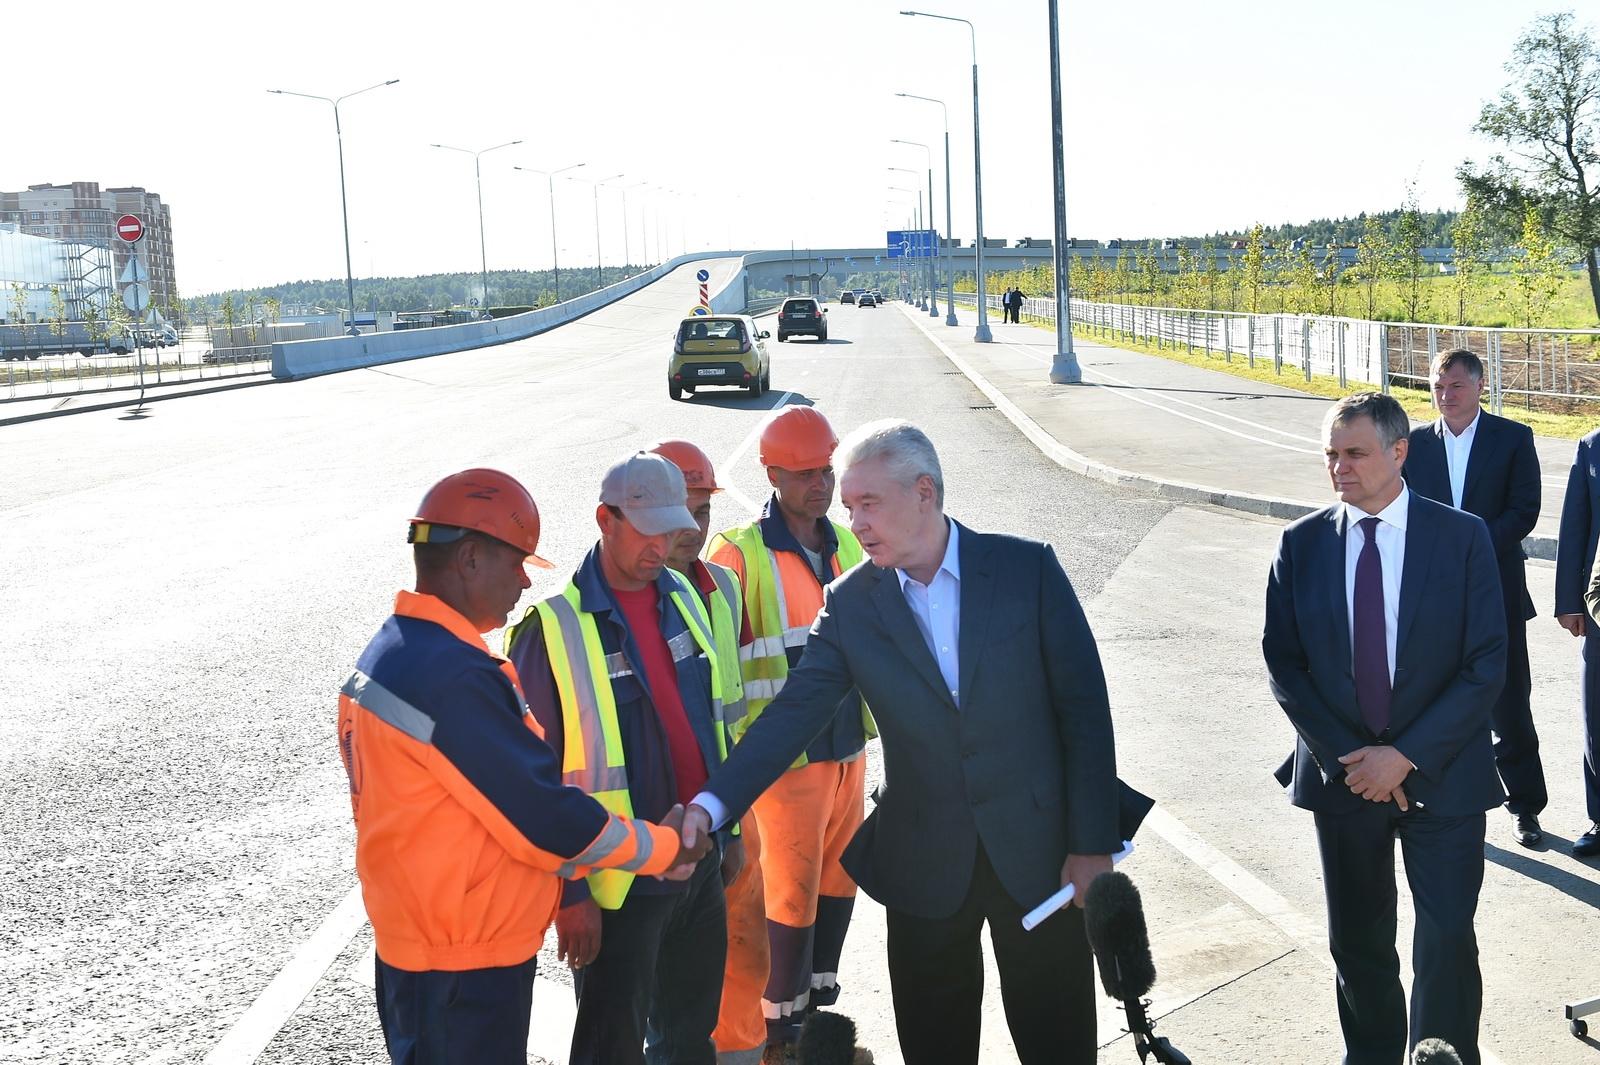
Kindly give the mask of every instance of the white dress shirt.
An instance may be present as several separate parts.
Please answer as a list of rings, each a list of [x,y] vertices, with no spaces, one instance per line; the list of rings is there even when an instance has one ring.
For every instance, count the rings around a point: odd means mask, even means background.
[[[1368,517],[1376,516],[1379,520],[1376,532],[1382,572],[1388,668],[1391,686],[1394,682],[1396,661],[1398,617],[1405,550],[1406,530],[1410,492],[1403,485],[1398,497],[1375,516],[1349,503],[1344,505],[1348,526],[1345,541],[1345,581],[1348,621],[1351,638],[1352,664],[1354,660],[1355,594],[1357,561],[1365,542],[1365,530],[1357,523]]]
[[[899,568],[894,571],[906,600],[926,644],[933,655],[952,698],[959,705],[960,575],[957,526],[947,518],[948,542],[943,559],[931,582],[924,585]]]
[[[1453,433],[1448,424],[1441,419],[1442,436],[1446,455],[1453,505],[1457,509],[1462,509],[1465,477],[1471,450],[1481,415],[1481,409],[1465,430],[1458,436]]]

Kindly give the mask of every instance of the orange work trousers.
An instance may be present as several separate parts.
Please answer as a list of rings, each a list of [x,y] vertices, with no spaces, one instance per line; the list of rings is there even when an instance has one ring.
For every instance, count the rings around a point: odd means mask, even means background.
[[[748,812],[740,823],[744,852],[744,866],[725,890],[728,932],[724,979],[718,1023],[713,1035],[719,1065],[759,1065],[767,1040],[767,1030],[761,999],[769,978],[769,952],[761,862],[761,840],[755,815]]]
[[[841,865],[841,855],[863,822],[866,754],[847,762],[823,761],[787,771],[752,806],[762,839],[761,859],[771,970],[762,1004],[771,1042],[792,1042],[809,1005],[830,1005],[837,996],[837,969],[857,888]]]

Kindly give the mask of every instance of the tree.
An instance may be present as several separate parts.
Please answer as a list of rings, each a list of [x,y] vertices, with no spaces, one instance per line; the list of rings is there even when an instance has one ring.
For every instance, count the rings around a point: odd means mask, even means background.
[[[93,299],[84,301],[83,318],[89,339],[93,342],[98,342],[107,338],[105,323]]]
[[[1457,325],[1467,325],[1468,308],[1473,296],[1489,266],[1488,257],[1490,249],[1485,212],[1477,197],[1469,195],[1467,202],[1451,228],[1454,268],[1452,283]]]
[[[59,285],[51,285],[50,290],[50,331],[58,340],[65,337],[67,330],[67,306]]]
[[[1506,146],[1510,154],[1495,154],[1481,170],[1465,162],[1457,174],[1468,192],[1500,211],[1525,217],[1524,207],[1537,206],[1555,236],[1583,253],[1596,315],[1600,319],[1600,155],[1600,51],[1589,28],[1578,26],[1571,11],[1539,16],[1517,41],[1505,69],[1516,79],[1502,91],[1498,99],[1485,105],[1473,130]]]
[[[1422,281],[1426,267],[1421,251],[1426,245],[1427,235],[1422,214],[1417,203],[1415,187],[1408,184],[1406,200],[1396,224],[1392,244],[1394,274],[1407,322],[1420,322],[1423,316],[1423,300]]]
[[[1364,297],[1364,317],[1370,321],[1376,318],[1378,286],[1391,273],[1393,256],[1392,244],[1381,220],[1376,216],[1368,215],[1365,220],[1362,234],[1357,243],[1356,260],[1350,272],[1356,282],[1362,286]]]
[[[1201,266],[1202,283],[1206,294],[1206,308],[1213,311],[1217,309],[1216,293],[1218,281],[1218,268],[1215,242],[1205,241],[1200,248],[1203,258]]]
[[[225,297],[221,305],[220,314],[228,334],[228,345],[232,346],[234,342],[233,332],[235,328],[237,313],[233,295],[230,291]]]
[[[1331,317],[1338,314],[1338,289],[1342,268],[1339,246],[1331,243],[1325,246],[1321,267],[1321,282],[1326,291],[1326,314]]]
[[[1320,281],[1312,249],[1303,242],[1300,248],[1291,253],[1288,263],[1288,278],[1289,282],[1288,305],[1285,309],[1298,314],[1316,314],[1321,304]]]
[[[1502,298],[1507,305],[1515,324],[1525,330],[1543,327],[1545,316],[1559,293],[1565,268],[1564,258],[1546,229],[1537,207],[1531,202],[1525,205],[1522,232],[1518,250],[1520,254],[1513,259],[1510,272],[1510,282]]]
[[[1248,296],[1249,313],[1254,314],[1259,313],[1260,292],[1265,280],[1265,272],[1266,262],[1263,229],[1258,223],[1252,229],[1248,238],[1244,255],[1241,259],[1241,284]]]

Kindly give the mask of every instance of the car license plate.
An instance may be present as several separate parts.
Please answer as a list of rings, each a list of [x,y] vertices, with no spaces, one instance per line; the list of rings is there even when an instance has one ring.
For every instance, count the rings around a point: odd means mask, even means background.
[[[805,318],[810,316],[806,313],[802,312],[793,312],[788,316],[791,318]]]
[[[724,375],[724,371],[719,368],[703,368],[697,370],[697,376],[705,377],[718,376]]]

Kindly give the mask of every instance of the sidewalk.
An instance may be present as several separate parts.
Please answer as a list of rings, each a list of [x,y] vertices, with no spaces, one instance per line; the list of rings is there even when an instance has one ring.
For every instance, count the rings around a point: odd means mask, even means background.
[[[139,387],[134,383],[110,389],[70,390],[0,400],[0,427],[79,413],[137,407],[139,403]],[[149,380],[143,398],[146,404],[183,396],[199,395],[276,383],[269,371],[159,383]]]
[[[1073,345],[1083,372],[1083,386],[1052,385],[1047,376],[1055,351],[1055,334],[1029,326],[990,323],[995,342],[981,345],[972,339],[976,311],[963,307],[960,326],[952,328],[903,305],[906,314],[998,408],[1053,460],[1080,473],[1112,482],[1143,486],[1167,497],[1291,519],[1333,500],[1322,458],[1320,432],[1322,419],[1332,400],[1078,338]],[[1573,441],[1536,437],[1544,491],[1539,521],[1525,545],[1531,557],[1553,559],[1563,496],[1574,449]]]

